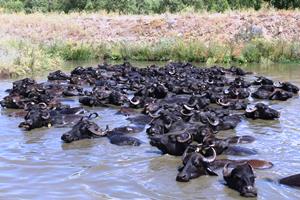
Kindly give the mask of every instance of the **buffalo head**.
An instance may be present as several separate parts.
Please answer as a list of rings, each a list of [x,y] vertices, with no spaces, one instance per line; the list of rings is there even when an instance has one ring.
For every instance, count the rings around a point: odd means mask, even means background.
[[[40,103],[37,105],[33,104],[28,108],[29,110],[25,117],[25,121],[20,123],[19,127],[27,130],[31,130],[35,128],[39,128],[44,127],[51,126],[51,117],[50,112],[45,103]]]
[[[247,108],[246,111],[245,115],[247,118],[258,119],[272,120],[273,119],[278,118],[280,117],[280,113],[277,111],[273,109],[262,103],[257,103],[254,107],[250,108]]]
[[[72,143],[71,142],[83,139],[89,139],[99,137],[106,136],[108,130],[103,130],[95,123],[90,121],[93,117],[97,117],[99,115],[95,113],[93,114],[92,114],[87,118],[83,118],[68,132],[63,134],[61,138],[64,142],[68,143]]]
[[[177,181],[182,182],[187,182],[191,179],[193,179],[203,175],[210,175],[217,176],[217,175],[211,168],[211,163],[215,161],[216,155],[216,151],[212,148],[210,148],[212,152],[212,156],[208,157],[206,157],[196,149],[197,150],[191,153],[186,152],[189,150],[188,148],[183,156],[183,166],[179,168],[179,172],[176,178]]]
[[[235,168],[230,171],[229,167],[229,163],[224,166],[223,173],[223,175],[224,179],[229,187],[240,192],[241,196],[248,197],[256,197],[257,195],[257,190],[254,186],[255,180],[253,169],[250,164],[246,163],[241,165],[236,166]]]
[[[182,155],[189,144],[193,141],[192,134],[188,132],[183,132],[179,134],[176,134],[173,133],[161,135],[150,136],[150,143],[151,145],[156,147],[162,151],[165,155],[167,153],[171,155],[180,156]]]

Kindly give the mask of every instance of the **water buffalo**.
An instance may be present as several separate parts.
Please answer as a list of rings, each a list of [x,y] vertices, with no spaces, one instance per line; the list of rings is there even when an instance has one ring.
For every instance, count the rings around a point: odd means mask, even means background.
[[[253,169],[251,165],[247,163],[240,165],[237,166],[231,170],[229,170],[230,163],[229,163],[224,166],[223,173],[224,180],[225,180],[227,185],[231,188],[240,192],[240,195],[246,197],[256,197],[257,195],[257,190],[254,185],[255,183],[255,177]]]
[[[162,153],[166,154],[167,153],[171,155],[180,156],[184,153],[185,150],[189,145],[193,141],[192,134],[188,132],[183,132],[181,133],[175,134],[173,133],[161,135],[158,135],[150,136],[150,143],[151,145],[156,147],[162,151]]]
[[[274,80],[273,82],[272,80],[262,76],[258,76],[257,78],[256,76],[256,80],[251,84],[256,85],[272,85],[274,84]]]
[[[79,140],[85,139],[89,139],[101,137],[107,137],[110,141],[110,143],[121,146],[128,145],[134,146],[138,146],[142,144],[142,143],[139,139],[129,136],[124,135],[126,134],[139,132],[144,129],[142,129],[139,127],[122,127],[116,128],[112,130],[109,130],[108,125],[105,130],[101,129],[96,123],[91,121],[94,118],[98,117],[98,113],[94,113],[87,117],[83,117],[76,125],[75,124],[71,130],[61,136],[61,138],[64,142],[69,143]]]
[[[299,87],[298,87],[294,85],[289,82],[275,82],[274,85],[275,87],[279,88],[288,92],[293,92],[291,93],[297,94],[299,91]]]
[[[49,109],[45,103],[41,103],[37,104],[30,104],[31,106],[27,105],[28,109],[28,112],[25,117],[25,121],[20,123],[18,127],[23,128],[26,130],[31,130],[37,128],[46,127],[50,127],[54,125],[64,125],[68,123],[68,121],[70,122],[77,121],[82,117],[79,115],[84,113],[84,110],[80,107],[74,107],[72,108],[68,106],[58,107],[54,109]]]
[[[179,172],[176,178],[177,181],[182,182],[187,182],[191,179],[193,179],[203,175],[210,175],[217,176],[217,175],[211,168],[211,163],[213,163],[214,162],[216,158],[216,154],[215,150],[211,147],[212,153],[213,155],[210,157],[206,157],[199,152],[195,152],[188,154],[184,155],[183,160],[183,166],[178,169]]]
[[[217,104],[221,106],[225,109],[236,110],[245,110],[247,107],[247,103],[248,105],[247,101],[243,100],[229,99],[223,98],[219,98],[216,102]]]
[[[255,119],[259,119],[272,120],[280,117],[280,113],[277,111],[262,103],[257,103],[254,107],[246,109],[245,116],[248,118]]]
[[[71,142],[83,139],[89,139],[98,137],[102,137],[106,136],[108,130],[102,130],[96,123],[89,121],[93,118],[98,117],[98,115],[99,114],[96,113],[92,114],[88,117],[82,117],[80,121],[75,125],[74,125],[72,129],[66,133],[64,133],[61,137],[62,140],[67,143],[71,143]]]
[[[48,79],[49,80],[53,81],[56,80],[69,80],[70,78],[70,76],[60,70],[57,70],[57,71],[50,73],[49,72]]]
[[[141,126],[125,126],[123,127],[118,127],[111,130],[107,131],[107,136],[110,141],[110,143],[120,146],[138,146],[142,144],[142,141],[136,138],[131,136],[127,136],[127,134],[137,133],[143,131],[145,127]]]
[[[216,159],[215,157],[217,153],[213,147],[209,147],[203,150],[199,148],[193,149],[195,148],[187,148],[182,157],[183,165],[178,169],[179,171],[176,180],[182,182],[187,182],[192,179],[196,178],[202,175],[218,175],[213,171],[222,168],[228,164],[232,166],[237,166],[246,163],[250,164],[253,168],[258,169],[268,169],[274,166],[272,163],[262,160],[238,160],[220,159]],[[204,158],[211,158],[208,163],[203,161]]]
[[[105,87],[95,87],[92,92],[89,96],[81,97],[79,100],[80,103],[87,106],[107,106],[107,104],[110,104],[120,106],[126,102],[128,101],[126,95],[119,91]]]
[[[181,156],[190,145],[194,141],[198,141],[201,147],[206,147],[213,146],[215,150],[218,155],[223,153],[237,155],[251,155],[256,154],[256,151],[245,148],[239,147],[232,147],[232,144],[243,143],[249,143],[255,140],[250,136],[232,137],[224,139],[219,139],[215,137],[211,129],[204,126],[205,127],[200,127],[187,129],[182,131],[172,132],[167,134],[150,136],[150,144],[156,147],[161,150],[163,154],[168,154],[177,156]]]
[[[258,99],[262,99],[277,100],[284,101],[288,99],[293,97],[293,93],[292,92],[288,92],[281,89],[274,87],[276,86],[270,85],[263,85],[254,92],[251,96]]]

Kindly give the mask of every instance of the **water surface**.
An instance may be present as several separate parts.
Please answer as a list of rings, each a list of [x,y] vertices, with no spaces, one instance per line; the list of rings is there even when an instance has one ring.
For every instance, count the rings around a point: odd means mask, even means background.
[[[188,183],[180,183],[175,181],[178,166],[182,163],[180,158],[167,155],[160,155],[155,147],[150,147],[145,131],[134,135],[145,143],[139,147],[121,147],[110,144],[106,138],[79,141],[71,144],[63,144],[59,137],[70,128],[44,128],[28,132],[20,130],[17,126],[22,121],[22,117],[9,117],[10,110],[0,109],[0,128],[1,132],[0,145],[0,199],[135,199],[218,199],[223,200],[242,199],[238,193],[224,186],[222,176],[216,177],[203,177],[193,180]],[[253,143],[243,146],[259,150],[259,155],[239,158],[243,159],[248,158],[264,159],[274,163],[274,167],[268,170],[256,171],[257,179],[256,185],[258,189],[258,199],[300,199],[300,190],[280,185],[267,179],[275,179],[300,172],[300,100],[297,96],[285,102],[266,102],[281,112],[281,118],[275,121],[251,120],[243,120],[235,130],[227,131],[225,135],[252,135],[258,139]],[[289,81],[300,86],[300,65],[280,65],[266,66],[254,65],[245,67],[246,69],[276,80]],[[125,117],[115,115],[118,109],[104,108],[98,108],[97,111],[102,117],[96,121],[100,126],[105,127],[107,123],[112,127],[116,127],[130,124]],[[6,95],[5,90],[11,87],[12,80],[1,80],[0,99]],[[71,105],[79,105],[76,100]],[[239,159],[237,156],[229,158]],[[136,63],[141,66],[145,64]]]

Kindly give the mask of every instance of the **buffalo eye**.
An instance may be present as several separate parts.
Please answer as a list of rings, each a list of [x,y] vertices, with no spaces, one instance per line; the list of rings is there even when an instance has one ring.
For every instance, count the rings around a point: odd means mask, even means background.
[[[197,158],[192,160],[193,165],[197,167],[201,166],[201,164],[200,159]]]

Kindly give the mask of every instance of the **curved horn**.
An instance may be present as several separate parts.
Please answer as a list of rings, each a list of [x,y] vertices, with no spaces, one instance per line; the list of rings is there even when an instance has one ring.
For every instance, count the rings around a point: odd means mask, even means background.
[[[228,177],[232,174],[231,173],[228,168],[228,167],[230,163],[226,163],[226,164],[223,169],[223,175],[224,177]]]
[[[241,87],[242,83],[241,81],[237,81],[236,83],[239,87],[240,85]]]
[[[214,80],[208,80],[207,83],[210,84],[214,84]]]
[[[203,155],[203,161],[209,163],[213,162],[216,158],[217,154],[214,148],[211,147],[211,148],[213,152],[213,156],[208,158],[205,158]]]
[[[157,113],[152,114],[150,111],[148,114],[150,117],[155,119],[160,117],[160,115],[161,114]]]
[[[185,87],[181,90],[185,93],[190,94],[191,92],[192,91]]]
[[[192,135],[189,133],[185,133],[189,136],[187,138],[183,139],[182,139],[180,135],[176,137],[178,142],[183,143],[184,143],[190,140],[191,138],[192,140]]]
[[[130,101],[131,104],[135,105],[135,106],[140,104],[140,100],[139,99],[135,100],[134,99],[133,97]]]
[[[216,118],[213,122],[209,117],[207,118],[210,125],[215,126],[219,125],[220,122],[218,118]]]
[[[172,68],[171,70],[170,68],[169,74],[171,75],[175,75],[176,72],[174,68]]]
[[[189,106],[185,104],[183,106],[184,110],[185,109],[189,111],[195,110],[194,109],[194,108]]]
[[[193,114],[193,112],[187,113],[185,113],[183,109],[179,112],[184,116],[191,117]]]
[[[103,131],[100,129],[97,128],[99,127],[91,126],[87,128],[89,131],[95,135],[100,136],[105,136],[107,133],[107,131]]]
[[[279,88],[283,86],[281,82],[279,81],[277,81],[273,83],[274,86]]]
[[[38,104],[41,109],[46,109],[47,108],[47,104],[43,102]]]
[[[263,79],[261,78],[263,77],[257,77],[257,78],[256,82],[261,83]]]
[[[167,124],[164,124],[164,127],[168,130],[171,128],[172,124],[172,122],[171,122]]]
[[[93,113],[91,113],[88,117],[89,120],[94,119],[95,119],[100,116],[99,115],[99,114],[95,112]]]
[[[42,92],[44,91],[43,87],[42,89],[40,88],[36,88],[37,92],[41,93]]]
[[[249,105],[246,110],[247,113],[251,113],[256,111],[258,109],[254,106],[250,107]]]
[[[155,91],[154,87],[150,87],[148,90],[149,93],[153,93]]]
[[[222,102],[223,99],[218,98],[220,99],[217,100],[217,104],[221,105],[222,106],[226,106],[224,107],[230,106],[230,102],[229,101],[226,103]]]
[[[46,120],[50,118],[50,113],[48,112],[44,112],[48,115],[44,116],[44,113],[42,113],[41,118]]]

